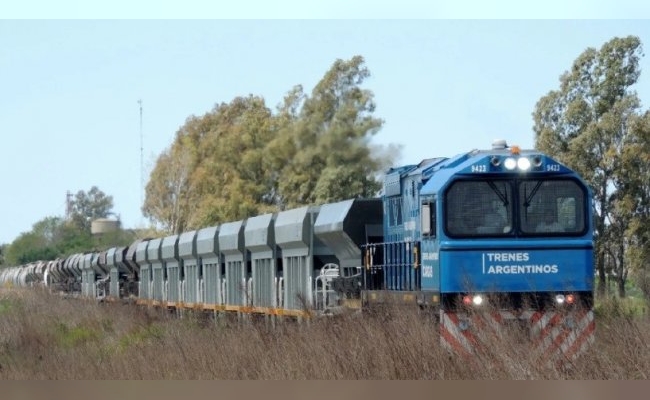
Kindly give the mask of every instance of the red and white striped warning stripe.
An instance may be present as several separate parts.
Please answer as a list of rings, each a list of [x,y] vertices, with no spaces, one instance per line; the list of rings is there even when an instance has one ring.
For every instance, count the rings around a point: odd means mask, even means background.
[[[573,361],[590,347],[595,339],[595,324],[593,310],[581,310],[567,313],[557,312],[535,312],[530,315],[531,335],[535,343],[539,355],[544,361],[561,359]]]
[[[504,311],[476,313],[469,314],[461,313],[449,313],[441,310],[440,315],[440,325],[441,341],[444,346],[457,353],[465,356],[469,356],[479,351],[485,346],[486,342],[493,340],[498,340],[502,334],[504,320],[517,318],[512,313]]]
[[[539,358],[546,361],[559,358],[564,359],[574,360],[588,348],[594,341],[595,324],[592,310],[561,312],[554,311],[540,312],[525,312],[517,315],[508,311],[461,313],[440,312],[440,326],[441,342],[443,346],[456,353],[465,356],[470,356],[483,351],[488,342],[500,339],[505,328],[504,321],[517,319],[524,321],[529,325],[531,344]]]

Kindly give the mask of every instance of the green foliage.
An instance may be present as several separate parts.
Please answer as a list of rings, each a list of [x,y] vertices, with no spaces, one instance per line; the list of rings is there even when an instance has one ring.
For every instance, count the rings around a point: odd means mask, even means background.
[[[93,241],[92,236],[88,230],[80,230],[76,225],[64,223],[61,228],[58,244],[59,253],[68,255],[69,254],[88,251],[93,248]]]
[[[56,258],[58,252],[53,243],[46,238],[34,232],[26,232],[28,233],[23,233],[7,248],[6,255],[6,263],[9,265],[22,265],[33,261]]]
[[[7,265],[20,265],[40,260],[51,260],[58,257],[88,250],[93,248],[93,239],[90,232],[80,231],[75,225],[67,223],[61,219],[49,217],[34,224],[33,230],[29,232],[23,233],[8,246],[6,257]],[[42,228],[47,226],[47,230]]]
[[[13,303],[10,299],[6,298],[1,298],[0,301],[0,317],[4,314],[9,312],[12,308],[13,307]]]
[[[275,114],[266,106],[263,98],[251,95],[216,105],[212,111],[201,117],[192,117],[180,128],[172,145],[160,155],[147,185],[143,214],[167,231],[176,233],[260,214],[308,204],[319,204],[356,197],[375,196],[381,186],[374,177],[389,164],[399,151],[382,152],[382,147],[370,147],[370,139],[381,127],[382,121],[372,116],[375,106],[372,93],[359,87],[370,74],[362,57],[357,56],[348,61],[337,60],[309,95],[304,94],[300,85],[288,92]]]
[[[133,347],[135,347],[155,341],[159,341],[164,337],[165,331],[162,327],[152,324],[136,329],[120,338],[118,348],[123,351],[128,350]]]
[[[40,260],[50,260],[60,257],[65,257],[72,254],[86,252],[92,250],[103,250],[115,246],[125,246],[131,244],[135,239],[135,233],[128,231],[120,230],[99,235],[93,236],[90,231],[90,223],[93,219],[105,217],[109,214],[112,206],[112,197],[106,195],[94,186],[87,195],[83,190],[78,193],[72,208],[71,219],[67,221],[59,217],[47,217],[33,224],[31,231],[23,233],[3,250],[6,265],[21,265]]]
[[[643,299],[629,297],[631,298],[620,298],[616,296],[610,296],[612,297],[602,298],[596,301],[594,307],[595,316],[600,320],[598,321],[605,323],[612,319],[616,320],[622,317],[629,319],[647,316],[648,310],[648,303]]]
[[[77,192],[74,199],[71,203],[71,213],[70,218],[79,229],[89,231],[93,220],[100,218],[106,218],[113,207],[113,200],[112,196],[108,196],[93,185],[87,193],[81,190]]]
[[[281,142],[270,144],[268,153],[273,153],[284,147],[274,165],[279,170],[278,201],[282,207],[291,208],[307,204],[320,204],[355,197],[371,197],[376,195],[381,185],[374,176],[389,164],[392,160],[373,151],[369,144],[370,138],[378,132],[383,121],[372,116],[375,109],[372,92],[359,87],[370,75],[362,57],[356,56],[349,61],[337,60],[309,95],[303,95],[298,87],[293,89],[285,100],[283,111],[285,124],[276,140]]]
[[[639,59],[643,55],[639,37],[630,36],[623,38],[613,38],[599,49],[589,48],[576,59],[571,68],[560,77],[560,88],[550,92],[539,100],[533,113],[536,147],[554,156],[581,174],[593,190],[595,214],[594,227],[597,270],[599,274],[599,293],[604,295],[607,272],[613,272],[618,278],[619,293],[623,295],[631,261],[640,259],[637,255],[633,256],[635,243],[642,243],[648,227],[632,232],[629,228],[637,219],[649,215],[647,211],[638,209],[636,205],[639,199],[648,197],[649,186],[647,176],[650,169],[648,154],[648,129],[640,110],[640,102],[632,87],[640,77]]]
[[[54,330],[57,342],[61,346],[65,348],[70,349],[82,344],[89,342],[97,341],[100,337],[100,333],[93,329],[85,326],[77,326],[69,327],[65,322],[61,321],[57,322]]]
[[[270,177],[271,171],[264,168],[264,146],[273,136],[271,111],[266,107],[263,98],[250,96],[246,98],[236,98],[229,104],[222,104],[215,108],[212,134],[205,137],[204,144],[213,156],[208,161],[201,164],[197,170],[199,174],[193,176],[197,194],[198,205],[196,213],[190,221],[192,227],[204,226],[226,221],[241,219],[253,215],[269,211],[271,205],[266,196],[270,190]]]
[[[8,244],[3,244],[1,245],[0,246],[0,267],[4,266],[5,264],[5,255]]]
[[[220,104],[202,118],[190,118],[178,132],[172,146],[159,157],[146,188],[146,197],[142,212],[153,221],[158,222],[165,230],[179,233],[191,228],[229,219],[243,218],[268,209],[268,203],[265,199],[269,184],[268,172],[263,165],[264,154],[263,148],[273,131],[269,127],[271,115],[262,98],[250,96],[245,98],[239,97],[228,104]]]
[[[171,149],[162,153],[159,157],[146,187],[147,197],[142,208],[144,215],[152,219],[164,222],[164,228],[169,231],[182,231],[187,223],[187,215],[189,208],[188,186],[190,166],[189,151],[183,151],[182,145],[174,145]]]

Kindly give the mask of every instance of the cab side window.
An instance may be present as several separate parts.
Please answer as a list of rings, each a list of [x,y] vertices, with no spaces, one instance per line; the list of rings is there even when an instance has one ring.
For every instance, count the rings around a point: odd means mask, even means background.
[[[423,203],[421,209],[421,218],[422,236],[436,237],[436,205],[435,201]]]

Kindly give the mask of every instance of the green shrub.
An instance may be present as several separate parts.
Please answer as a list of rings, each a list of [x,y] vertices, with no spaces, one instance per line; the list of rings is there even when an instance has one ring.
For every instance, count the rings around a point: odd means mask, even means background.
[[[58,322],[55,327],[55,333],[58,344],[64,348],[68,349],[85,343],[98,341],[100,337],[98,332],[88,327],[82,326],[76,326],[70,327],[64,322]]]

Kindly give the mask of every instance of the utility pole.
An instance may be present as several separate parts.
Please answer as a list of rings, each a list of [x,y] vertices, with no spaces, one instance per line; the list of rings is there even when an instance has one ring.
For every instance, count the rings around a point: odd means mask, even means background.
[[[144,203],[144,172],[143,149],[143,124],[142,120],[143,114],[142,101],[140,98],[138,101],[139,106],[140,126],[140,198],[141,196],[140,206],[142,207]]]
[[[68,190],[66,193],[66,212],[65,219],[68,220],[71,218],[72,210],[72,193]]]

